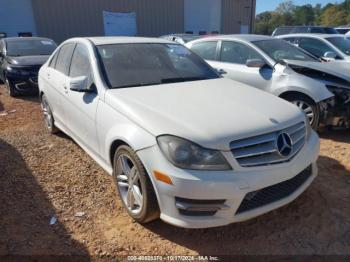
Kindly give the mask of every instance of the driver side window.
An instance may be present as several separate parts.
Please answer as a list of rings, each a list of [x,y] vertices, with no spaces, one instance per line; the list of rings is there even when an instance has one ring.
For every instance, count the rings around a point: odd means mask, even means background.
[[[320,58],[324,56],[326,52],[334,52],[334,50],[326,44],[319,40],[310,38],[301,38],[300,41],[299,47],[303,49],[317,57]]]
[[[223,62],[239,64],[245,65],[247,61],[247,60],[254,59],[258,59],[263,60],[263,59],[259,54],[258,52],[253,49],[252,48],[240,43],[231,41],[223,41],[221,45],[221,47],[220,60]]]
[[[76,77],[85,76],[91,79],[91,70],[89,56],[88,51],[84,45],[78,43],[75,48],[71,63],[69,76],[72,77]]]

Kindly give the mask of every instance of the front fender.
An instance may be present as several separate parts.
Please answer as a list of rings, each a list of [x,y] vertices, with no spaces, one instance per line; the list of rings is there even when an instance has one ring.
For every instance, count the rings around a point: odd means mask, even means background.
[[[155,137],[146,131],[135,124],[131,122],[132,123],[127,123],[117,124],[108,130],[105,141],[104,151],[105,159],[110,159],[110,151],[112,146],[115,141],[120,141],[130,146],[134,151],[138,151],[155,145],[157,142]]]
[[[273,90],[271,90],[274,95],[279,96],[286,92],[297,92],[305,94],[311,98],[317,103],[330,98],[335,95],[329,91],[326,87],[324,83],[311,78],[300,75],[301,76],[292,75],[292,76],[282,79],[282,81],[278,82],[276,88]]]

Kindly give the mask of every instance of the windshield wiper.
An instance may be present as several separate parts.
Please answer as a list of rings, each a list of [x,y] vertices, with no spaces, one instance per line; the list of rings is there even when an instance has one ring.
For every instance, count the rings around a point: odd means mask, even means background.
[[[139,83],[133,84],[123,85],[115,87],[112,87],[112,89],[126,88],[135,87],[148,86],[155,85],[159,85],[163,83],[160,82],[155,82],[151,83]]]
[[[208,78],[202,77],[179,77],[177,78],[169,78],[161,79],[161,82],[164,83],[174,83],[179,82],[192,81],[205,80]]]

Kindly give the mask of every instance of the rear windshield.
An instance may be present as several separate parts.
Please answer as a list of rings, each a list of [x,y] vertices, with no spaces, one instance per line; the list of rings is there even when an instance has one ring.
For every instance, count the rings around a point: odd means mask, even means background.
[[[326,39],[330,42],[344,53],[347,55],[350,55],[350,40],[348,38],[342,37],[331,37]]]
[[[285,41],[280,39],[273,39],[269,40],[255,41],[252,43],[254,44],[264,52],[271,58],[277,62],[280,62],[284,60],[292,60],[307,61],[318,62],[318,60],[310,56],[304,52],[300,49]]]
[[[176,44],[139,43],[133,44],[118,44],[102,45],[97,47],[101,61],[102,66],[109,84],[111,88],[120,88],[141,86],[154,85],[179,82],[212,79],[219,77],[215,71],[203,60],[182,45]]]
[[[14,40],[6,41],[6,47],[7,55],[10,56],[24,56],[45,55],[51,55],[54,50],[55,50],[57,46],[55,42],[51,40],[47,39],[40,40],[36,39],[20,39],[18,40]]]

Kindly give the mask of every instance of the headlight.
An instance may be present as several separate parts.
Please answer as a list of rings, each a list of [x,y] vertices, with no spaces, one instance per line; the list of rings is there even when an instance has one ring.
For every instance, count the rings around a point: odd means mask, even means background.
[[[220,151],[208,149],[206,149],[196,144],[185,139],[174,136],[165,135],[157,137],[157,141],[159,146],[161,150],[165,156],[171,163],[180,168],[186,169],[201,170],[209,170],[213,171],[230,170],[232,169]]]

